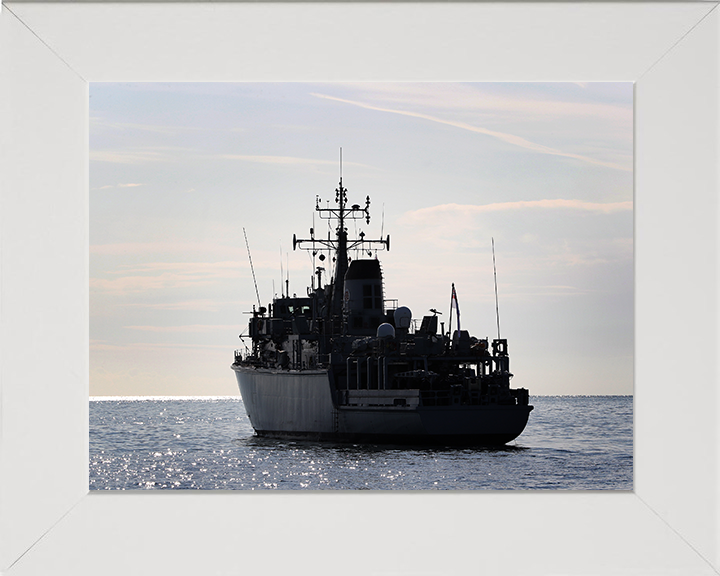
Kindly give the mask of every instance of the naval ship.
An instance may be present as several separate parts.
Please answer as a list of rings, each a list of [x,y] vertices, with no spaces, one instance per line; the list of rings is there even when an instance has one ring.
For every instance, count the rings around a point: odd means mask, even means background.
[[[415,321],[410,310],[385,297],[382,268],[376,252],[390,249],[390,236],[370,241],[361,231],[356,239],[349,239],[346,224],[353,219],[370,222],[369,195],[364,206],[348,204],[341,177],[335,193],[335,205],[323,207],[317,196],[315,210],[320,218],[331,222],[327,238],[316,236],[313,227],[305,240],[293,236],[293,248],[313,252],[313,279],[304,296],[282,294],[266,306],[253,307],[246,335],[253,343],[243,351],[236,350],[233,367],[248,417],[257,435],[263,437],[356,443],[434,445],[504,445],[521,435],[532,409],[527,388],[510,388],[510,370],[507,339],[475,338],[459,326],[459,308],[453,284],[448,332],[439,320],[437,309]],[[334,273],[324,277],[325,268],[317,265],[317,256],[321,263],[334,264]],[[457,330],[452,330],[452,304],[456,306]],[[351,250],[363,254],[363,258],[349,259]]]

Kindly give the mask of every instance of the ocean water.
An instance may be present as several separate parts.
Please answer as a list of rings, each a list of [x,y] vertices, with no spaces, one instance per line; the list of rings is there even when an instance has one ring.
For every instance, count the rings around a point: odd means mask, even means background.
[[[631,396],[535,396],[530,399],[535,408],[521,437],[501,448],[418,448],[317,443],[255,438],[240,397],[165,399],[90,399],[90,456],[89,485],[92,490],[147,490],[168,489],[191,490],[314,490],[337,489],[384,490],[632,490],[633,455],[633,400]]]

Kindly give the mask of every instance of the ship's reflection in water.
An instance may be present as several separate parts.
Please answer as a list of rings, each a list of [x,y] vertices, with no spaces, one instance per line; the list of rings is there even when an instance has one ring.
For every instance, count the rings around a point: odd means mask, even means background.
[[[517,440],[504,447],[435,447],[322,443],[256,438],[238,399],[114,401],[91,402],[91,447],[90,486],[95,489],[348,490],[427,490],[632,489],[632,397],[532,397],[536,408],[532,422]]]

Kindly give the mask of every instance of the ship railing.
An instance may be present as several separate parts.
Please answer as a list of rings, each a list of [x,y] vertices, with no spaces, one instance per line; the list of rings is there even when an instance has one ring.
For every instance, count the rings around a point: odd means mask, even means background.
[[[380,356],[376,358],[369,356],[353,357],[351,356],[346,359],[346,385],[347,389],[386,389],[388,380],[388,361],[386,356]]]
[[[384,299],[383,302],[384,310],[396,310],[398,307],[398,299]]]

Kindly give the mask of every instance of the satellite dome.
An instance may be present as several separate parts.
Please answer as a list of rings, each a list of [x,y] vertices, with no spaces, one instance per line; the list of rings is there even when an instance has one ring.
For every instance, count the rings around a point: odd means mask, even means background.
[[[383,323],[378,326],[377,331],[377,338],[395,338],[395,330],[393,326],[388,323]]]
[[[394,311],[394,315],[395,325],[399,328],[409,328],[411,321],[412,317],[412,313],[410,309],[404,306],[402,306]]]

